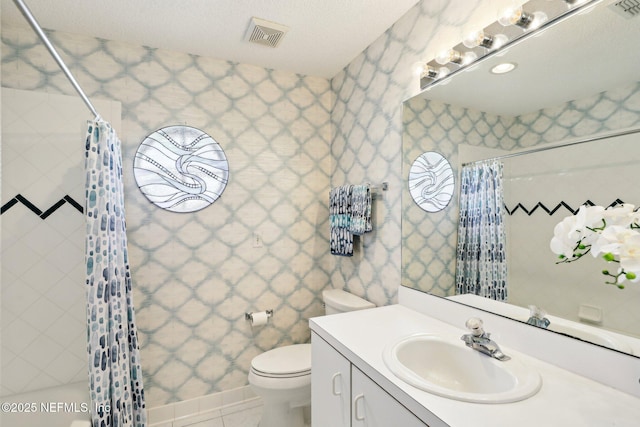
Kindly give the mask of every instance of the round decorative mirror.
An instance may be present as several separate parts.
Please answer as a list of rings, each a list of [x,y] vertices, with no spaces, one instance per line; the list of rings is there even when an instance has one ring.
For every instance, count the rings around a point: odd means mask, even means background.
[[[137,185],[146,198],[157,206],[168,211],[184,213],[198,211],[210,205],[220,197],[226,187],[229,176],[229,168],[227,159],[223,150],[213,138],[201,130],[187,126],[178,125],[161,128],[148,135],[139,146],[134,159],[134,174]]]
[[[418,206],[428,212],[437,212],[445,208],[449,203],[453,195],[454,189],[454,178],[451,166],[447,160],[440,154],[436,152],[425,152],[419,156],[412,164],[409,171],[408,183],[411,196]]]

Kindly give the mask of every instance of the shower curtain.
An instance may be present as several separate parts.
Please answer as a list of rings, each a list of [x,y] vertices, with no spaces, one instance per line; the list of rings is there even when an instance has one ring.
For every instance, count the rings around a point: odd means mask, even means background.
[[[460,199],[460,215],[458,233],[456,276],[456,294],[473,294],[501,301],[507,301],[507,283],[506,238],[504,219],[503,184],[503,163],[494,160],[474,163],[463,167],[461,174]]]
[[[123,190],[121,144],[115,132],[107,122],[99,119],[88,123],[85,150],[86,196],[85,212],[87,229],[85,250],[86,272],[88,353],[92,419],[92,427],[145,427],[146,417],[139,347],[131,291],[131,277],[128,259]]]

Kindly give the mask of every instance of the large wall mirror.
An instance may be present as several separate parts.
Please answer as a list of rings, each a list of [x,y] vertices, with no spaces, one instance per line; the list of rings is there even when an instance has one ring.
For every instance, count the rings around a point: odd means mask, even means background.
[[[422,211],[412,200],[406,184],[402,196],[402,285],[450,299],[452,304],[465,303],[524,322],[528,320],[531,305],[544,310],[551,322],[547,329],[640,357],[640,282],[626,282],[624,290],[604,283],[608,279],[601,274],[606,262],[589,256],[569,264],[556,264],[557,257],[549,248],[554,226],[585,202],[606,206],[623,202],[640,206],[640,54],[640,16],[624,17],[611,7],[612,1],[602,1],[586,12],[577,14],[487,58],[466,71],[458,72],[404,103],[403,176],[406,181],[411,163],[421,152],[438,151],[450,161],[459,181],[461,165],[481,159],[500,157],[506,213],[507,302],[499,302],[470,294],[456,295],[456,246],[458,241],[459,193],[443,211],[431,213]],[[515,63],[515,71],[502,75],[490,73],[493,67],[505,62]]]

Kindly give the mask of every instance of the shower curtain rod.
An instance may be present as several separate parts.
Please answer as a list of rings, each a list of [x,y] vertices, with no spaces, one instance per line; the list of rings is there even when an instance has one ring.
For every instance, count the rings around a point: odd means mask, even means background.
[[[608,138],[628,135],[636,133],[640,133],[640,128],[635,129],[630,129],[622,131],[613,132],[592,137],[582,140],[570,142],[553,146],[540,147],[520,152],[507,154],[500,156],[463,163],[462,167],[485,161],[489,161],[500,160],[513,157],[517,157],[523,155],[531,154],[554,149],[567,147],[600,140]]]
[[[66,65],[40,26],[28,7],[23,0],[14,0],[14,2],[23,15],[49,51],[52,56],[75,89],[85,104],[94,115],[96,120],[99,120],[101,117]]]

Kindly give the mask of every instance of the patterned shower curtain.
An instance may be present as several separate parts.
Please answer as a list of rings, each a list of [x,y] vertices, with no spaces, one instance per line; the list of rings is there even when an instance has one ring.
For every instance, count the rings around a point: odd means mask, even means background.
[[[463,167],[461,175],[460,198],[460,215],[458,233],[456,276],[456,294],[473,294],[501,301],[507,301],[507,282],[506,237],[504,221],[503,184],[503,163],[494,160],[474,163]]]
[[[115,132],[107,122],[97,120],[88,123],[85,150],[86,198],[85,212],[87,229],[85,251],[86,273],[87,315],[89,378],[93,427],[145,427],[146,417],[140,356],[132,297],[131,278],[127,249],[122,172],[121,143]]]

